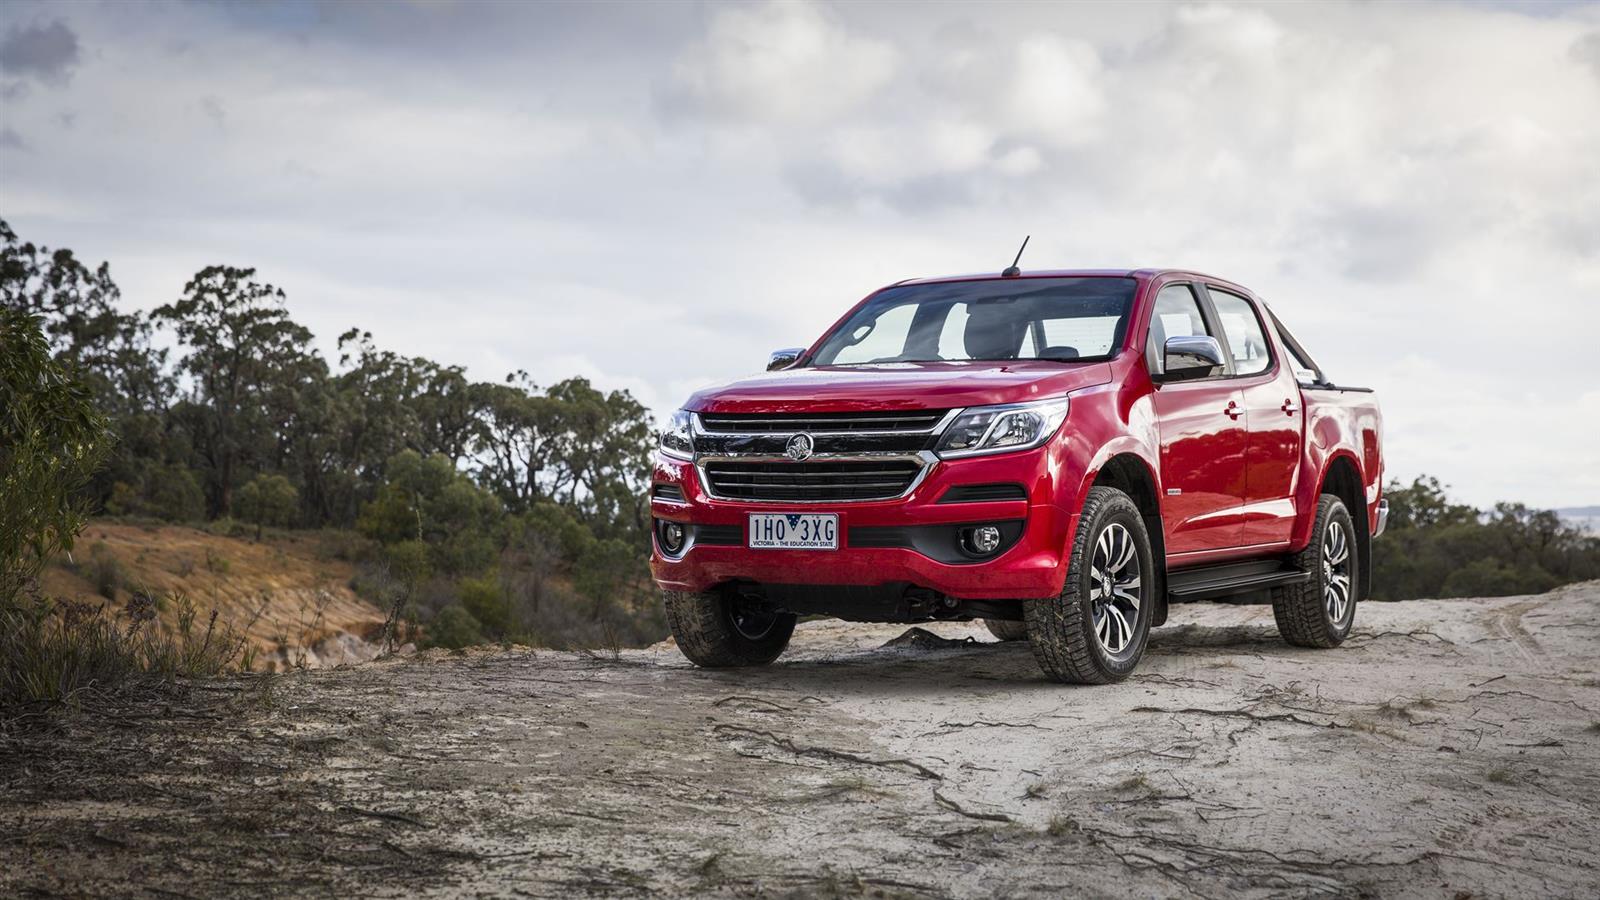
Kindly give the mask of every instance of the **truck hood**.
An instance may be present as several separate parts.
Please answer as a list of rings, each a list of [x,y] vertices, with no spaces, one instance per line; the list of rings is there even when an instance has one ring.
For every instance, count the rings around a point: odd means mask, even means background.
[[[839,412],[873,410],[941,409],[1044,399],[1111,381],[1111,370],[1107,363],[1072,363],[1026,360],[1010,362],[983,361],[898,363],[813,367],[765,373],[693,393],[685,408],[697,412]]]

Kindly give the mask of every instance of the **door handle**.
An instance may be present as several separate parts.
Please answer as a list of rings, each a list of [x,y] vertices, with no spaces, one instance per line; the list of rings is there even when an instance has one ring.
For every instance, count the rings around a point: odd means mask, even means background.
[[[1284,412],[1289,415],[1297,413],[1300,409],[1299,405],[1295,403],[1292,399],[1286,399],[1280,408]]]
[[[1244,409],[1235,401],[1230,400],[1227,407],[1224,411],[1231,419],[1237,420],[1244,413]]]

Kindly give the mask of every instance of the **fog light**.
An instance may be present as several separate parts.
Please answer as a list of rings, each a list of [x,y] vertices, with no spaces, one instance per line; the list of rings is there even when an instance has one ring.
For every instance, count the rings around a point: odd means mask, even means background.
[[[662,521],[657,532],[663,549],[667,554],[676,554],[683,549],[686,536],[685,528],[681,523],[669,521]]]
[[[1002,539],[1001,531],[998,527],[991,525],[982,525],[967,530],[967,539],[968,549],[977,555],[989,555],[995,552],[1000,546]]]

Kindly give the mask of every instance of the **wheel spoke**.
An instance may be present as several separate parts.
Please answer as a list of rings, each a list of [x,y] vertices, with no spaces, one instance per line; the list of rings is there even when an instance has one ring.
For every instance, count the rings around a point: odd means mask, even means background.
[[[1326,555],[1331,564],[1338,565],[1344,562],[1348,557],[1348,547],[1343,528],[1336,525],[1330,528],[1329,537],[1329,547]]]
[[[1116,622],[1117,639],[1114,647],[1110,648],[1114,652],[1119,652],[1126,647],[1132,636],[1132,629],[1123,613],[1114,605],[1107,605],[1108,617]]]
[[[1134,556],[1134,544],[1130,534],[1118,525],[1117,529],[1118,537],[1118,555],[1115,562],[1111,567],[1114,572],[1122,572]]]

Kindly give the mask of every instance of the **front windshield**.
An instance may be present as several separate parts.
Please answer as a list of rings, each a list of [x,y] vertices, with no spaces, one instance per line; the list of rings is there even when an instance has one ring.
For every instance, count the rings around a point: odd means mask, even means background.
[[[1123,277],[1070,277],[1066,278],[1020,278],[907,285],[881,290],[824,340],[811,365],[850,365],[905,362],[1041,359],[1068,361],[1108,359],[1123,341],[1135,288],[1134,279]]]

